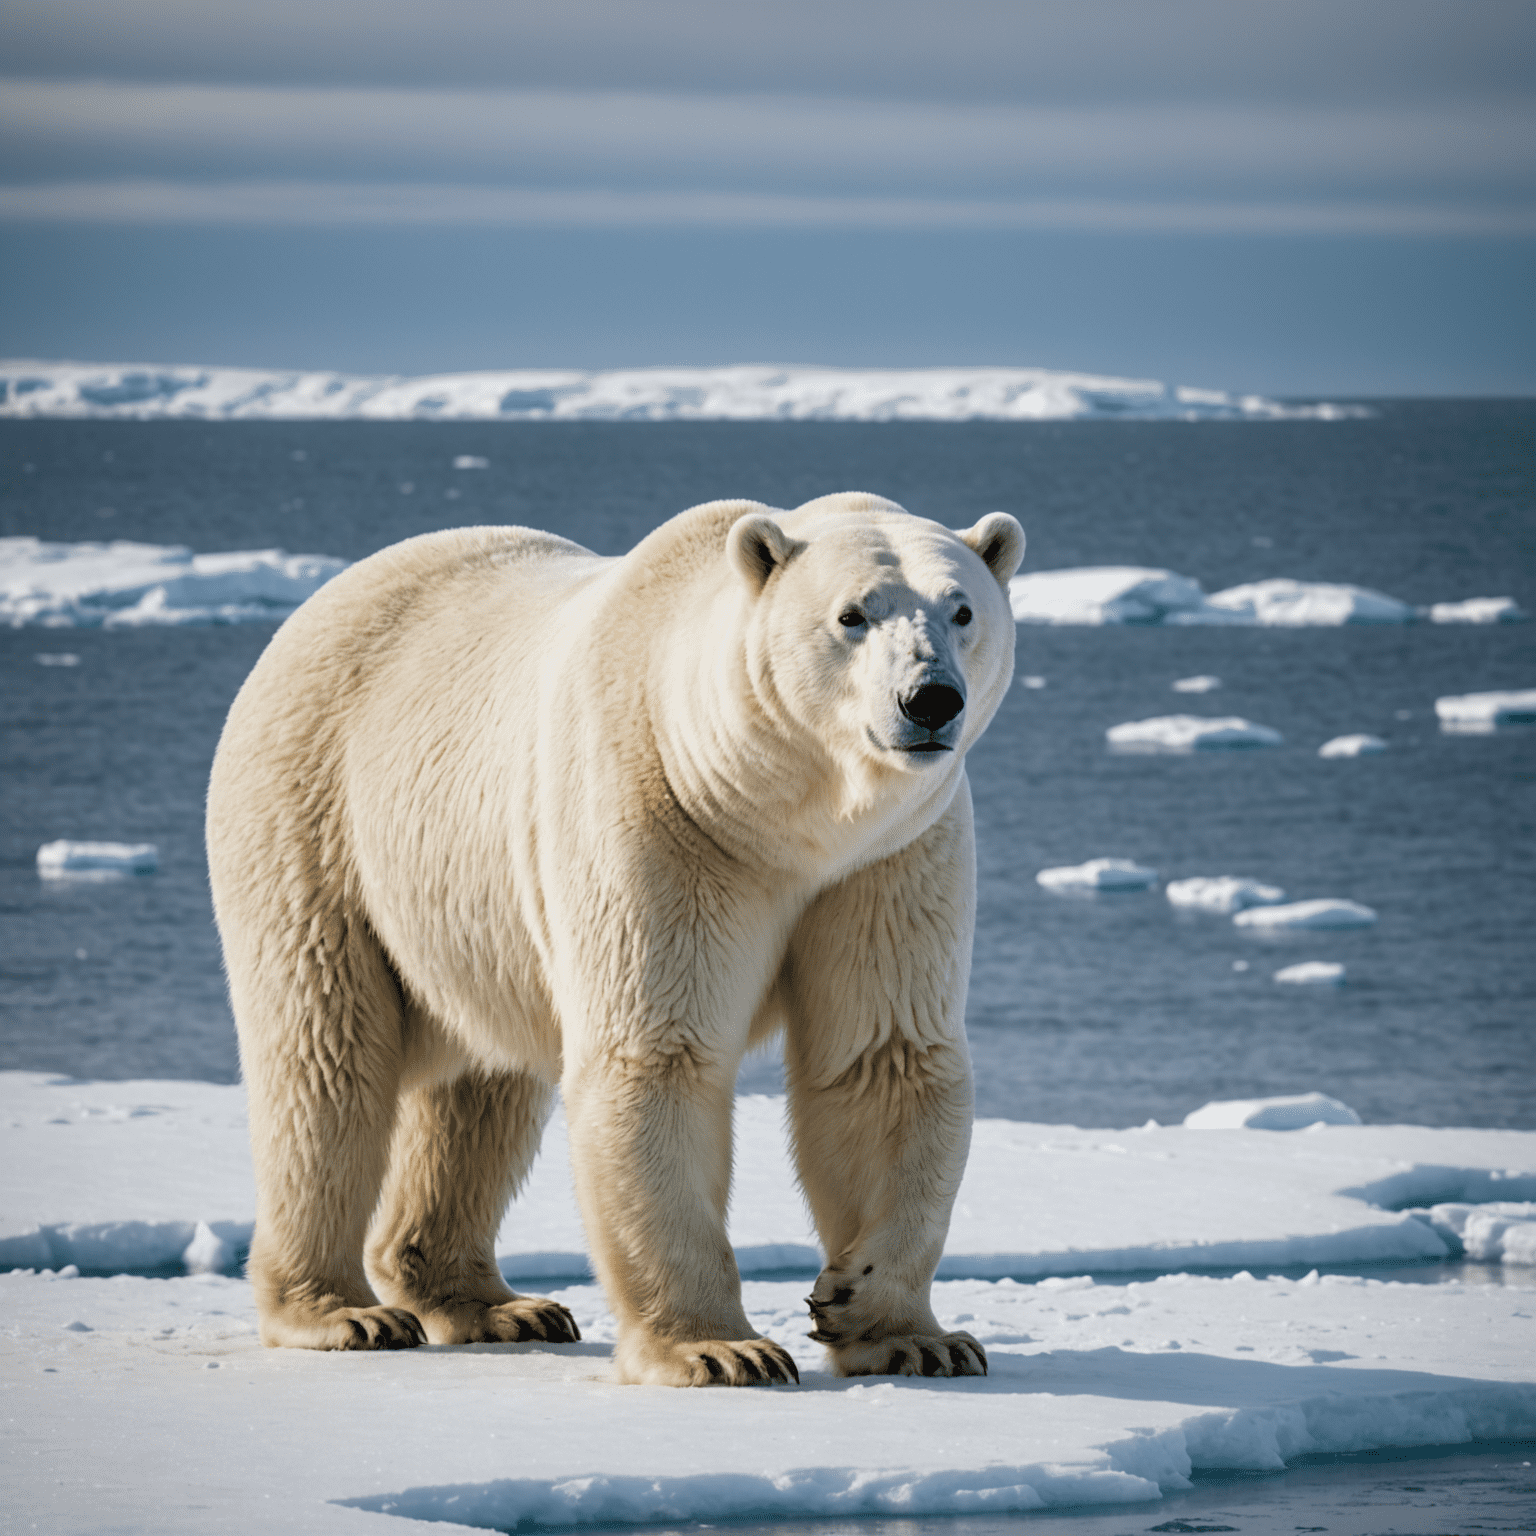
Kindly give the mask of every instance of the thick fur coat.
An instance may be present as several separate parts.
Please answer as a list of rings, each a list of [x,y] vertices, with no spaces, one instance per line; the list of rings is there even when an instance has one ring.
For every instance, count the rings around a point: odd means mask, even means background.
[[[616,560],[526,528],[474,528],[413,538],[347,569],[284,623],[235,701],[215,761],[207,809],[210,869],[249,1094],[259,1205],[250,1262],[265,1343],[325,1349],[578,1336],[565,1308],[509,1291],[491,1246],[504,1211],[530,1166],[557,1084],[565,1097],[575,1177],[593,1262],[617,1320],[616,1373],[629,1382],[701,1384],[791,1379],[794,1362],[748,1326],[727,1231],[733,1080],[748,1048],[783,1030],[794,1150],[827,1259],[810,1301],[815,1332],[842,1373],[970,1374],[986,1369],[981,1346],[936,1324],[928,1296],[968,1148],[973,1095],[963,1019],[975,909],[974,841],[964,760],[1010,684],[1015,631],[1004,589],[1024,549],[1019,524],[1000,512],[957,534],[873,496],[848,493],[784,512],[738,501],[685,511]]]

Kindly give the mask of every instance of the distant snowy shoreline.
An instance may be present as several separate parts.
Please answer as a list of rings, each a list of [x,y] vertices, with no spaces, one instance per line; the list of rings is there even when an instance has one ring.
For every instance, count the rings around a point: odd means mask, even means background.
[[[834,420],[839,421],[1145,419],[1186,420],[1339,420],[1372,414],[1359,405],[1285,404],[1267,398],[1125,378],[1031,368],[844,369],[823,367],[751,365],[710,368],[643,368],[605,371],[535,370],[478,371],[413,377],[195,366],[0,360],[0,418],[206,419],[543,420]]]

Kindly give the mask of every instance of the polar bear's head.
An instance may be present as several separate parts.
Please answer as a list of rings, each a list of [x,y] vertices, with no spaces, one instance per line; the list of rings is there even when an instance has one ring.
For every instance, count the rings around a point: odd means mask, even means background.
[[[990,513],[969,529],[953,531],[874,496],[854,493],[822,498],[783,515],[748,514],[731,526],[726,548],[752,605],[746,624],[748,669],[753,688],[766,707],[816,734],[835,758],[924,775],[964,754],[996,711],[1012,675],[1015,627],[1005,589],[1023,555],[1025,538],[1018,521],[1003,512]]]

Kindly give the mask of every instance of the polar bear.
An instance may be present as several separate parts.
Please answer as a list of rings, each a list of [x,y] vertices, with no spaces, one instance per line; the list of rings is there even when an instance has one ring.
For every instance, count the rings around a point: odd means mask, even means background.
[[[1023,530],[1003,512],[956,533],[870,494],[847,493],[781,512],[753,502],[715,501],[673,517],[622,558],[603,558],[547,532],[486,527],[428,534],[383,550],[335,578],[282,625],[235,700],[216,754],[207,805],[210,872],[248,1094],[259,1204],[250,1261],[264,1343],[333,1350],[580,1336],[565,1307],[509,1290],[493,1258],[499,1220],[532,1163],[557,1084],[566,1104],[575,1182],[593,1262],[616,1320],[615,1372],[622,1382],[709,1385],[798,1380],[791,1356],[748,1325],[726,1227],[734,1079],[745,1051],[782,1030],[794,1153],[827,1260],[808,1300],[817,1338],[840,1374],[982,1374],[982,1346],[937,1324],[928,1296],[968,1149],[973,1098],[963,1019],[975,910],[974,842],[965,757],[1007,692],[1015,642],[1006,586],[1023,553]]]

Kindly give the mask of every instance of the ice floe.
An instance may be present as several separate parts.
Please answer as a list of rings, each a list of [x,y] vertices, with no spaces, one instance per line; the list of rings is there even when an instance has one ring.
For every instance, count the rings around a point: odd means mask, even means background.
[[[1248,1100],[1212,1101],[1186,1116],[1183,1123],[1186,1129],[1201,1130],[1237,1129],[1284,1131],[1307,1129],[1315,1125],[1342,1126],[1360,1126],[1361,1120],[1357,1113],[1345,1103],[1319,1092]]]
[[[1202,674],[1178,679],[1171,684],[1171,690],[1182,693],[1203,694],[1221,688],[1221,679],[1213,675]]]
[[[279,620],[347,565],[347,560],[321,555],[290,555],[278,550],[195,554],[188,548],[127,542],[62,544],[26,537],[0,538],[0,625],[56,628],[215,624]]]
[[[1009,592],[1014,619],[1021,623],[1067,625],[1159,624],[1172,613],[1200,609],[1206,597],[1198,582],[1168,570],[1138,567],[1110,566],[1027,573],[1011,578]]]
[[[39,876],[46,879],[85,878],[105,878],[153,873],[158,869],[158,849],[151,843],[129,844],[112,842],[55,840],[40,846],[35,857]]]
[[[1061,892],[1108,891],[1138,891],[1147,889],[1156,883],[1159,872],[1126,859],[1106,857],[1091,860],[1077,866],[1066,866],[1041,869],[1036,876],[1037,883],[1049,890]]]
[[[1477,734],[1491,733],[1501,725],[1536,723],[1536,689],[1497,691],[1438,698],[1434,706],[1443,732]]]
[[[1346,979],[1346,967],[1339,962],[1309,961],[1291,965],[1276,971],[1273,975],[1273,981],[1284,984],[1342,986]]]
[[[452,462],[452,467],[456,470],[483,470],[489,468],[489,460],[483,456],[467,455],[457,455]]]
[[[1323,744],[1318,751],[1319,758],[1351,758],[1379,753],[1386,750],[1387,744],[1381,738],[1368,734],[1351,734],[1333,738]]]
[[[1187,715],[1172,715],[1122,723],[1108,729],[1106,739],[1113,750],[1128,752],[1186,753],[1196,751],[1239,749],[1281,745],[1284,738],[1279,732],[1236,716],[1210,718]]]
[[[408,377],[204,367],[10,360],[0,363],[0,416],[252,419],[584,419],[685,420],[723,419],[944,420],[1165,419],[1334,420],[1371,414],[1356,406],[1284,404],[1256,396],[1174,386],[1155,381],[1032,368],[839,369],[830,367],[747,365],[710,368],[645,368],[607,371],[507,370]]]
[[[1406,1213],[1426,1222],[1445,1240],[1452,1253],[1482,1263],[1536,1266],[1536,1202],[1494,1201],[1481,1204],[1447,1202],[1426,1208],[1410,1209]]]
[[[1330,898],[1322,898],[1276,905],[1251,907],[1235,914],[1233,920],[1237,926],[1262,930],[1323,930],[1356,928],[1373,924],[1377,921],[1377,913],[1369,907],[1351,900]]]
[[[1169,882],[1165,888],[1166,899],[1175,906],[1229,915],[1252,906],[1277,904],[1284,901],[1286,893],[1282,888],[1266,884],[1247,877],[1221,876],[1217,877],[1189,877]]]
[[[1399,624],[1411,621],[1416,615],[1412,606],[1373,590],[1355,585],[1297,581],[1287,578],[1274,578],[1230,588],[1213,594],[1208,600],[1209,607],[1236,615],[1241,621],[1268,627],[1310,627],[1373,623]]]
[[[1511,596],[1472,598],[1457,602],[1443,602],[1430,605],[1429,617],[1432,622],[1440,624],[1492,624],[1524,621],[1528,617]]]

